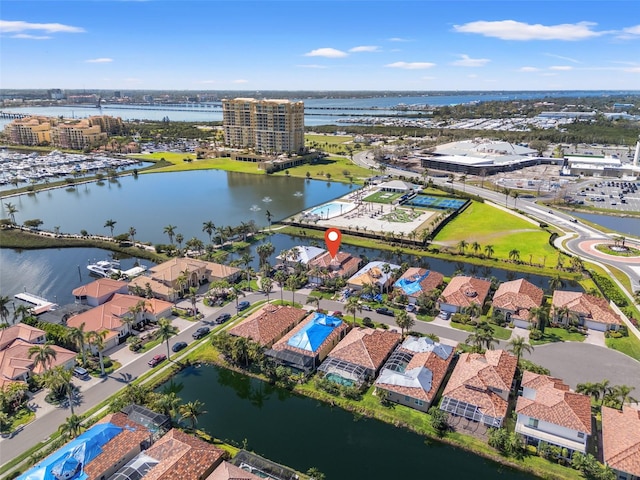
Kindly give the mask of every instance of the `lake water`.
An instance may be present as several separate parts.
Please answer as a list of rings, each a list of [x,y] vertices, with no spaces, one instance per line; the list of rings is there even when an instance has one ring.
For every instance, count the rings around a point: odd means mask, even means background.
[[[114,235],[125,233],[133,226],[136,230],[136,239],[157,243],[170,243],[163,231],[166,225],[177,225],[176,233],[181,233],[186,240],[196,237],[208,243],[208,235],[202,231],[203,221],[213,221],[216,226],[237,226],[251,220],[262,226],[267,226],[266,210],[270,212],[274,222],[308,208],[344,195],[357,187],[339,183],[288,177],[246,174],[213,170],[165,173],[121,177],[114,183],[107,181],[101,186],[96,183],[84,184],[70,190],[63,188],[22,195],[3,200],[0,206],[0,218],[7,218],[5,203],[9,202],[17,206],[16,221],[21,224],[26,220],[40,218],[44,223],[41,228],[52,231],[56,225],[64,233],[78,233],[83,229],[92,234],[111,235],[110,229],[103,227],[108,219],[116,220]]]
[[[428,440],[418,435],[375,420],[355,418],[353,414],[308,398],[297,396],[254,379],[217,367],[204,366],[186,368],[173,379],[184,386],[179,395],[184,403],[198,399],[204,403],[207,413],[198,418],[198,426],[216,437],[242,443],[246,438],[249,449],[274,461],[302,471],[315,466],[331,480],[433,478],[513,479],[526,479],[535,477],[508,468],[459,449]]]
[[[640,218],[636,217],[620,217],[609,215],[594,214],[588,213],[583,213],[578,211],[574,211],[570,213],[576,217],[581,218],[624,234],[640,236]]]

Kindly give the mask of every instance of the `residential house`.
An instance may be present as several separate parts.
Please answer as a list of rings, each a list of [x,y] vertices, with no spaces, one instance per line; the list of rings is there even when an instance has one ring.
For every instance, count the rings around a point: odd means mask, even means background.
[[[473,277],[467,276],[457,276],[452,278],[450,282],[441,294],[438,303],[440,310],[451,313],[456,313],[464,310],[468,308],[473,304],[477,304],[481,307],[483,306],[491,287],[491,282]]]
[[[132,326],[148,321],[156,322],[161,318],[166,318],[171,315],[172,303],[156,299],[146,299],[133,295],[115,294],[111,300],[87,311],[67,319],[67,326],[79,328],[83,323],[85,332],[93,331],[98,332],[106,331],[106,335],[103,340],[105,345],[103,352],[117,345],[130,333]],[[134,309],[144,302],[144,309],[136,313]]]
[[[388,400],[397,403],[422,411],[427,412],[432,404],[452,362],[455,347],[435,342],[427,337],[408,336],[405,340],[388,359],[375,383],[376,389],[385,392]]]
[[[355,257],[346,252],[338,252],[334,258],[328,251],[316,257],[309,262],[309,282],[317,284],[323,284],[327,279],[342,278],[346,278],[351,276],[357,271],[361,261],[360,257]]]
[[[223,461],[207,478],[206,480],[262,480],[263,477],[260,477],[226,461]]]
[[[613,330],[617,330],[622,323],[619,316],[614,312],[606,299],[581,292],[576,292],[555,290],[552,298],[553,316],[555,322],[567,324],[575,320],[578,325],[587,327],[587,328],[600,331]],[[564,310],[568,311],[568,315],[563,315]]]
[[[364,286],[369,284],[372,285],[381,292],[386,289],[392,284],[394,271],[400,269],[400,265],[391,264],[380,261],[373,261],[375,262],[370,262],[348,279],[347,286],[356,290],[361,290]]]
[[[46,340],[46,331],[21,323],[0,330],[0,389],[6,385],[15,382],[26,382],[32,374],[40,374],[49,369],[59,366],[69,369],[75,366],[76,353],[55,345],[50,345],[55,353],[55,357],[46,368],[40,364],[34,365],[34,357],[29,358],[29,351],[33,346],[45,344]]]
[[[500,312],[504,317],[507,323],[512,323],[518,327],[528,329],[531,327],[530,313],[531,309],[542,306],[544,295],[543,290],[524,279],[510,281],[500,284],[493,297],[492,305],[494,312]]]
[[[305,310],[288,306],[279,306],[267,304],[253,313],[240,323],[231,328],[228,333],[232,335],[246,338],[255,342],[266,348],[271,348],[275,342],[297,325],[309,313]]]
[[[104,303],[111,299],[115,293],[128,294],[128,283],[123,281],[106,278],[102,278],[77,288],[71,291],[75,298],[75,303],[83,304],[95,307]]]
[[[394,287],[407,296],[410,304],[416,304],[418,298],[423,294],[429,295],[443,283],[444,276],[440,273],[423,268],[411,267],[394,283]]]
[[[312,246],[295,246],[290,249],[281,252],[276,258],[288,267],[294,267],[298,264],[309,266],[313,260],[326,253],[326,250]]]
[[[383,364],[400,341],[401,337],[400,333],[383,330],[377,330],[370,328],[354,328],[339,342],[320,366],[319,371],[325,372],[325,378],[333,379],[340,383],[347,383],[360,385],[374,378]]]
[[[515,356],[503,350],[488,350],[485,354],[473,353],[465,353],[460,356],[452,374],[444,390],[440,409],[450,413],[455,416],[461,416],[470,420],[481,422],[491,427],[501,427],[508,410],[508,399],[515,375],[517,360]]]
[[[569,387],[559,379],[545,375],[541,375],[528,371],[524,371],[521,384],[522,392],[518,398],[516,407],[517,419],[515,431],[523,436],[528,444],[537,445],[542,441],[569,450],[565,458],[570,458],[575,451],[585,454],[588,439],[592,432],[591,401],[590,397],[570,391]]]
[[[231,283],[236,282],[242,271],[238,268],[216,263],[183,257],[178,257],[162,263],[148,270],[146,275],[134,278],[129,283],[129,291],[134,292],[151,290],[155,297],[168,301],[176,301],[184,291],[188,291],[190,287],[198,287],[204,283],[225,280]]]
[[[615,471],[617,480],[640,480],[640,411],[628,405],[624,405],[622,411],[604,406],[602,408],[602,439],[604,463]]]
[[[307,373],[313,372],[329,353],[345,335],[349,328],[342,319],[317,312],[313,312],[297,326],[274,344],[272,349],[264,353],[283,365]]]

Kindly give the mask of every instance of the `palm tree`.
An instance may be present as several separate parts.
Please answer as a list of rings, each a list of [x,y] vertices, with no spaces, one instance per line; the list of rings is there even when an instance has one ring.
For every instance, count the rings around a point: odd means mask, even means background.
[[[566,323],[569,324],[569,319],[571,312],[570,308],[566,305],[563,306],[554,308],[557,320],[558,319],[561,323],[563,318],[566,319]]]
[[[176,242],[178,243],[178,248],[181,249],[182,242],[184,241],[184,236],[180,233],[179,233],[175,235]]]
[[[540,306],[538,307],[532,307],[529,312],[529,320],[536,320],[537,324],[537,329],[543,332],[545,328],[548,315],[547,316],[547,312],[546,307]]]
[[[508,199],[511,192],[511,189],[507,188],[504,188],[503,191],[505,195],[505,206],[508,207]]]
[[[71,414],[74,415],[74,409],[73,396],[75,388],[72,382],[73,375],[71,370],[67,369],[62,366],[56,366],[56,367],[45,372],[43,377],[45,386],[51,390],[56,396],[66,395],[69,403]]]
[[[0,318],[2,321],[2,323],[8,323],[9,314],[10,314],[9,310],[8,310],[7,306],[10,302],[11,301],[9,296],[0,296]]]
[[[32,308],[24,304],[19,304],[14,310],[13,316],[14,318],[14,323],[19,322],[17,321],[24,322],[28,318],[32,317]]]
[[[524,352],[531,354],[535,348],[528,343],[524,337],[516,336],[508,342],[508,351],[514,354],[517,358],[518,365],[521,357]]]
[[[272,214],[271,214],[269,210],[268,211],[267,209],[265,214],[268,222],[269,230],[270,232],[271,228]]]
[[[575,392],[590,396],[597,402],[600,398],[600,389],[598,383],[587,382],[585,383],[577,384]]]
[[[604,380],[596,384],[597,387],[600,392],[601,400],[601,406],[604,401],[605,396],[612,391],[615,387],[611,387],[610,385],[610,381],[606,379],[604,379]]]
[[[50,344],[44,344],[42,345],[34,345],[28,349],[28,358],[31,359],[33,357],[33,370],[37,370],[38,365],[42,367],[42,372],[50,369],[53,362],[56,358],[57,354],[55,350]]]
[[[266,263],[268,258],[275,252],[275,247],[271,242],[267,242],[260,245],[256,248],[256,252],[258,255],[260,268]]]
[[[281,270],[279,270],[274,274],[274,279],[279,286],[281,290],[281,303],[283,303],[283,291],[287,280],[287,276],[285,272]]]
[[[17,207],[13,204],[10,202],[8,202],[4,204],[10,219],[13,224],[17,223],[16,222],[15,217],[15,213],[19,212],[18,211]]]
[[[319,310],[320,299],[321,301],[320,297],[311,295],[307,297],[306,305],[307,304],[315,304],[316,311],[318,308]]]
[[[204,403],[198,400],[195,400],[182,405],[181,405],[179,409],[181,416],[181,420],[186,419],[191,423],[191,429],[194,430],[197,423],[197,420],[200,415],[207,413],[204,409]]]
[[[269,296],[273,288],[273,281],[271,278],[267,277],[262,277],[260,282],[262,291],[267,295],[267,303],[269,303]]]
[[[637,399],[631,396],[630,394],[636,387],[630,387],[626,385],[619,385],[621,386],[616,386],[612,388],[612,393],[620,402],[621,406],[628,404],[635,403],[639,403]]]
[[[287,278],[286,283],[287,288],[289,288],[292,292],[292,306],[295,306],[295,292],[297,285],[297,278],[293,275],[292,275]]]
[[[188,293],[184,296],[191,301],[192,309],[194,313],[194,317],[196,314],[196,306],[198,289],[195,287],[190,287]]]
[[[244,253],[241,257],[241,263],[244,267],[247,274],[247,289],[250,293],[251,291],[251,273],[248,267],[249,267],[250,263],[254,260],[254,258],[251,254],[247,253]]]
[[[347,301],[344,308],[347,313],[353,314],[353,325],[355,328],[356,322],[356,312],[362,312],[362,308],[356,296],[350,296]]]
[[[79,327],[73,327],[69,328],[66,335],[66,339],[77,347],[80,352],[81,352],[83,365],[86,364],[86,354],[84,346],[86,338],[86,333],[84,332],[85,324],[86,323],[82,323]]]
[[[111,233],[111,237],[113,238],[114,234],[114,229],[115,225],[117,222],[112,219],[109,219],[105,222],[104,227],[105,228],[109,228]]]
[[[175,229],[178,227],[171,225],[167,225],[166,227],[165,225],[163,232],[167,234],[169,238],[171,244],[173,245],[173,241],[175,233]]]
[[[475,255],[477,256],[479,251],[481,250],[481,246],[479,242],[475,241],[474,241],[471,246],[472,250],[473,250]]]
[[[406,332],[410,330],[414,325],[415,321],[405,310],[401,310],[396,314],[395,319],[397,326],[401,328],[402,336],[404,337]]]
[[[212,236],[216,228],[215,224],[211,221],[204,221],[203,224],[202,231],[207,233],[209,237],[209,243],[212,243]]]
[[[460,254],[463,255],[465,254],[465,250],[468,244],[467,243],[464,239],[458,242],[457,247]]]
[[[465,309],[467,314],[473,319],[478,318],[482,312],[482,308],[480,304],[475,302],[471,302],[471,304]]]
[[[512,260],[517,263],[520,258],[520,253],[518,249],[512,249],[509,253],[509,258]]]
[[[108,330],[103,330],[99,332],[95,331],[88,332],[88,338],[89,344],[93,347],[95,347],[99,356],[99,360],[101,371],[101,376],[104,377],[105,375],[104,361],[103,360],[102,352],[105,347],[104,340],[108,334]]]
[[[549,288],[552,292],[561,288],[565,285],[562,279],[559,275],[550,278],[549,281]]]
[[[153,401],[153,407],[171,418],[175,417],[179,409],[181,401],[175,392],[160,393]]]
[[[167,352],[167,359],[170,359],[169,339],[174,336],[178,334],[179,331],[177,327],[173,326],[170,319],[166,318],[159,319],[158,325],[159,327],[157,331],[158,338],[160,338],[162,342],[166,342]]]
[[[494,253],[494,249],[492,245],[487,245],[484,247],[484,251],[487,257],[487,258],[491,258],[491,257]]]
[[[65,423],[61,424],[58,429],[59,433],[63,436],[68,436],[69,439],[77,437],[81,433],[82,429],[82,418],[74,414],[70,415],[72,416],[66,418]]]
[[[135,236],[137,232],[135,228],[133,226],[129,228],[129,232],[128,232],[131,239],[131,241],[134,245],[135,247]]]

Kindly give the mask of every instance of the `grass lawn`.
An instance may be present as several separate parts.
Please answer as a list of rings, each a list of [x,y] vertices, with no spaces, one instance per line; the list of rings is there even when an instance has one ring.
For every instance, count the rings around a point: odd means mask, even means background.
[[[531,339],[530,342],[533,345],[539,345],[547,343],[556,342],[572,341],[577,342],[583,342],[585,338],[585,335],[578,333],[571,333],[563,328],[555,327],[546,327],[543,336],[542,340],[535,340]]]
[[[491,327],[494,331],[493,337],[497,339],[503,340],[507,340],[511,337],[512,331],[511,329],[502,327],[496,325],[490,324]],[[454,328],[465,331],[472,332],[475,330],[475,326],[456,322],[451,322],[451,326]]]
[[[238,172],[242,173],[265,174],[264,170],[258,170],[258,163],[236,161],[229,158],[212,158],[197,160],[193,154],[186,154],[167,152],[159,152],[151,154],[135,156],[137,158],[158,160],[162,157],[173,165],[147,171],[147,173],[170,172],[201,170],[213,169]],[[182,160],[189,157],[193,161],[187,162]]]
[[[324,180],[329,180],[326,174],[330,174],[330,180],[346,183],[350,183],[350,177],[353,177],[354,184],[371,176],[371,170],[353,164],[349,159],[342,157],[326,157],[307,164],[290,168],[284,171],[280,171],[273,174],[275,176],[286,176],[287,170],[290,176],[303,178],[307,178],[306,173],[309,172],[311,179]]]
[[[352,136],[326,135],[314,134],[305,134],[304,137],[306,146],[311,146],[313,142],[317,143],[320,148],[324,147],[326,143],[326,146],[335,146],[339,145],[341,146],[348,143],[353,142],[354,137]]]
[[[378,191],[369,196],[363,199],[366,202],[373,202],[386,204],[390,204],[402,195],[401,193],[397,193],[381,191]]]
[[[605,340],[607,347],[621,352],[639,361],[640,361],[640,340],[631,333],[628,337],[616,338],[606,338]]]
[[[549,265],[556,261],[558,253],[549,243],[549,233],[535,225],[515,215],[484,203],[472,202],[470,206],[458,215],[439,232],[434,241],[439,242],[445,242],[454,248],[462,240],[466,241],[468,246],[477,241],[482,247],[483,252],[486,245],[492,245],[494,251],[493,258],[508,259],[510,250],[518,249],[521,262],[528,263],[531,257],[533,263],[543,263]],[[470,245],[466,252],[471,253]]]

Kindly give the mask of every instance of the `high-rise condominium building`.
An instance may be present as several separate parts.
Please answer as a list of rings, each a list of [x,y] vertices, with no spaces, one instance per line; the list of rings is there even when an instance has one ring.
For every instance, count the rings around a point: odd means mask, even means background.
[[[304,102],[293,102],[288,100],[272,99],[259,100],[250,98],[223,99],[223,125],[226,144],[233,147],[252,148],[259,152],[268,153],[281,153],[285,152],[300,153],[304,148]]]

